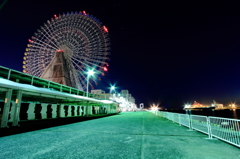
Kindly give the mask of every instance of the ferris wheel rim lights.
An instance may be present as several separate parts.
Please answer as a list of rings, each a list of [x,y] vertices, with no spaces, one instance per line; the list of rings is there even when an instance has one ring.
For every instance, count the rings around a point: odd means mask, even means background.
[[[36,76],[40,76],[43,71],[50,63],[52,59],[56,53],[62,53],[70,65],[67,68],[76,69],[77,71],[70,70],[70,72],[74,72],[73,76],[79,76],[79,74],[88,68],[94,68],[97,73],[104,75],[103,72],[109,70],[106,68],[110,65],[105,61],[109,60],[110,48],[110,44],[108,32],[108,28],[101,23],[100,20],[84,11],[68,13],[57,16],[56,14],[49,20],[40,27],[28,41],[29,43],[24,54],[23,68],[23,72],[31,74]],[[83,76],[75,80],[77,81],[84,80],[86,77]],[[37,60],[37,64],[32,62]]]

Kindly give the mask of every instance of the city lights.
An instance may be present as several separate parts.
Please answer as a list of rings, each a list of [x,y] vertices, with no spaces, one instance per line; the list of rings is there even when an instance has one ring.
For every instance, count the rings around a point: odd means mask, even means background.
[[[152,104],[151,106],[150,104],[150,109],[154,111],[158,111],[159,107],[159,105],[157,104]]]

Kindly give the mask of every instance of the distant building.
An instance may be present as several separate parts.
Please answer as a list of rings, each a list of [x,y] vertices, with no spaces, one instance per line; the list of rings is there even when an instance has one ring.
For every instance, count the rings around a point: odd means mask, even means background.
[[[95,89],[91,90],[92,95],[93,94],[96,94],[95,98],[96,97],[100,99],[109,99],[110,95],[111,94],[106,94],[104,90],[98,89]]]
[[[122,97],[128,100],[129,96],[129,94],[128,90],[121,90],[121,93]]]
[[[95,89],[90,91],[92,92],[90,93],[97,94],[105,94],[105,91],[100,89]]]
[[[91,93],[95,94],[100,97],[104,99],[112,100],[118,102],[119,104],[119,108],[120,106],[121,111],[133,111],[137,109],[137,107],[135,103],[135,98],[130,94],[128,90],[121,90],[121,93],[105,93],[106,92],[100,89],[94,89],[96,90],[91,90]]]

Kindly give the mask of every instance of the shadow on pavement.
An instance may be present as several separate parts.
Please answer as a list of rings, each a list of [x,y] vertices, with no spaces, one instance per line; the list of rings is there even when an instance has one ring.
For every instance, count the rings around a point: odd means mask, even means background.
[[[117,114],[111,114],[107,115],[106,114],[102,115],[94,115],[87,117],[72,117],[64,118],[46,119],[39,120],[21,121],[19,122],[19,126],[13,127],[9,125],[13,124],[11,123],[7,124],[10,126],[8,128],[0,128],[0,137],[17,134],[27,132],[43,129],[52,127],[64,125],[68,124],[90,120],[107,117],[114,115],[119,115]]]

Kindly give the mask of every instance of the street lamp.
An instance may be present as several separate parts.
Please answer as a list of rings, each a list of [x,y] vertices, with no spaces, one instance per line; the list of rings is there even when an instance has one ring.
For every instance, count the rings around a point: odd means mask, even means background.
[[[93,70],[89,70],[87,73],[87,96],[88,98],[88,94],[89,80],[90,76],[94,75],[95,72]]]
[[[111,94],[112,90],[115,90],[115,86],[111,86],[110,91]]]
[[[115,86],[111,86],[110,89],[110,98],[113,98],[112,93],[113,90],[115,90]]]

